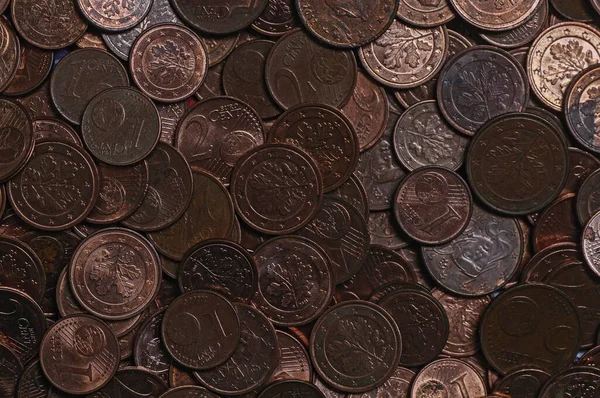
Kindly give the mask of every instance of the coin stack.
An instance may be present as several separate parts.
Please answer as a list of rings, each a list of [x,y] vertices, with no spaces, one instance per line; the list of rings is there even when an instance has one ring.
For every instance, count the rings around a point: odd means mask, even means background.
[[[94,398],[375,398],[599,398],[600,383],[600,0],[0,0],[0,397],[34,398],[84,396]]]

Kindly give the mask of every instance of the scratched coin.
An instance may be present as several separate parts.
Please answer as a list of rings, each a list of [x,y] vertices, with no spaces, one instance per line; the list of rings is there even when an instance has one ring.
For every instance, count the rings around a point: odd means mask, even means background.
[[[525,23],[540,6],[543,0],[527,0],[513,3],[485,2],[481,2],[473,0],[449,0],[457,14],[467,21],[470,24],[480,29],[492,31],[502,31],[509,30]]]
[[[277,339],[281,354],[278,365],[273,372],[267,384],[270,384],[277,381],[290,380],[299,380],[307,382],[312,382],[312,366],[309,355],[300,341],[295,337],[290,334],[280,330],[276,330]]]
[[[576,209],[578,218],[581,225],[586,225],[593,215],[599,211],[600,211],[600,198],[597,193],[600,182],[600,170],[596,170],[587,177],[583,182],[576,197]]]
[[[149,317],[140,327],[134,342],[133,354],[133,358],[136,365],[148,369],[160,377],[165,384],[168,380],[168,373],[172,359],[164,346],[161,334],[161,326],[164,314],[164,310],[159,310]]]
[[[592,398],[600,388],[600,373],[597,368],[587,367],[573,367],[562,371],[552,376],[546,383],[542,389],[539,396],[541,398],[548,398],[562,396],[568,396],[568,394],[576,394],[584,398]]]
[[[295,0],[268,0],[266,7],[258,18],[252,23],[252,28],[262,34],[270,36],[279,36],[283,35],[297,27],[300,26],[300,21],[295,11]]]
[[[46,398],[50,390],[51,386],[45,377],[41,368],[39,360],[37,360],[30,363],[24,371],[19,380],[15,397],[18,398]]]
[[[20,104],[4,99],[0,99],[0,140],[3,144],[0,147],[0,181],[4,181],[10,179],[22,168],[32,155],[34,144],[34,140],[32,128],[32,122],[26,110]]]
[[[12,45],[4,46],[4,52],[0,55],[4,60],[5,67],[9,67],[12,61],[18,64],[16,72],[10,83],[3,91],[1,89],[3,85],[3,78],[6,74],[12,72],[10,67],[0,73],[0,91],[5,95],[22,95],[31,92],[41,85],[46,79],[53,65],[54,56],[53,52],[37,48],[25,42],[21,43],[20,54],[20,59],[15,59]],[[7,27],[4,27],[4,22],[0,19],[0,32]]]
[[[0,385],[0,393],[4,397],[12,397],[16,396],[17,389],[17,385],[23,371],[23,366],[16,354],[5,345],[0,343],[0,361],[2,368],[2,382]]]
[[[0,236],[0,286],[15,288],[27,294],[37,302],[41,304],[45,294],[46,286],[46,276],[42,262],[38,256],[31,247],[18,240],[4,236]]]
[[[306,398],[325,398],[325,395],[315,386],[306,382],[298,380],[288,380],[274,383],[270,385],[261,392],[258,398],[274,398],[291,396],[290,397],[296,396]]]
[[[596,153],[600,152],[600,145],[597,141],[596,136],[595,118],[594,113],[595,105],[600,97],[596,95],[600,88],[600,68],[596,66],[592,66],[575,76],[565,94],[564,101],[564,109],[566,124],[573,137],[588,150]]]
[[[581,235],[581,229],[576,216],[576,201],[575,194],[570,193],[562,196],[552,203],[540,214],[536,223],[534,233],[532,239],[534,252],[538,252],[547,247],[560,243],[566,243],[571,242],[575,243],[579,242]]]
[[[494,393],[506,394],[508,396],[516,396],[524,398],[537,398],[543,386],[550,377],[550,375],[544,371],[532,368],[533,369],[524,369],[518,370],[507,375],[498,381],[494,386]]]
[[[104,31],[124,31],[132,28],[143,20],[150,10],[153,0],[113,1],[108,2],[99,0],[77,0],[77,4],[82,15],[89,23]]]
[[[36,143],[44,141],[57,141],[81,147],[83,147],[82,141],[76,131],[71,126],[59,119],[53,118],[38,118],[33,120],[33,124],[32,125]]]
[[[227,361],[234,353],[240,342],[241,334],[241,327],[240,320],[235,309],[227,299],[216,293],[205,290],[199,290],[186,293],[178,297],[165,311],[161,328],[161,336],[167,350],[176,361],[185,366],[197,370],[204,370],[216,367]]]
[[[153,398],[157,398],[162,394],[168,390],[167,385],[157,376],[151,372],[141,367],[127,366],[119,369],[109,383],[100,390],[86,396],[90,398],[121,397],[128,396],[141,396]]]
[[[166,392],[159,397],[161,398],[218,398],[218,396],[208,391],[202,387],[196,386],[182,386],[170,389]]]
[[[421,370],[414,379],[411,389],[410,397],[414,398],[421,397],[434,397],[437,395],[451,397],[465,396],[470,397],[481,397],[486,395],[486,386],[484,381],[475,368],[467,362],[451,358],[444,358],[430,363]]]

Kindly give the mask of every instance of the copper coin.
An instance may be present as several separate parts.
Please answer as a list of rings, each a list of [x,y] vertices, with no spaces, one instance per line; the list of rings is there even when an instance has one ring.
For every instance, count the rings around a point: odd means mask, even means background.
[[[600,363],[600,346],[595,346],[597,347],[592,348],[588,351],[584,353],[578,361],[577,364],[583,366],[598,367]]]
[[[480,397],[486,395],[486,387],[484,381],[473,366],[464,361],[450,358],[444,358],[430,363],[421,370],[414,379],[411,389],[410,398],[416,398],[439,395],[441,396],[456,397],[460,396],[467,397]]]
[[[325,395],[315,386],[307,382],[296,380],[288,380],[274,383],[270,385],[261,392],[258,398],[267,398],[292,397],[296,396],[306,398],[325,398]]]
[[[233,97],[215,97],[197,103],[181,118],[176,131],[177,146],[193,169],[207,171],[217,178],[222,184],[229,184],[232,170],[240,158],[251,149],[264,143],[264,128],[259,116],[255,110],[247,104]]]
[[[250,252],[254,252],[257,248],[270,238],[270,236],[259,232],[253,229],[240,221],[240,245]]]
[[[157,109],[160,115],[161,129],[160,142],[166,143],[170,145],[175,145],[175,133],[178,125],[187,108],[186,107],[185,101],[169,104],[157,104]]]
[[[69,125],[59,119],[53,118],[38,118],[33,120],[33,130],[36,143],[44,141],[57,141],[81,147],[83,147],[82,141],[76,131]]]
[[[472,297],[459,297],[445,292],[439,289],[432,290],[432,295],[438,300],[445,310],[449,319],[449,326],[450,326],[448,339],[443,351],[444,353],[453,357],[466,357],[474,355],[478,352],[479,348],[478,339],[478,330],[480,322],[484,312],[491,301],[490,296]]]
[[[370,212],[368,220],[368,225],[371,238],[371,243],[375,245],[380,245],[393,250],[402,249],[409,245],[408,239],[399,226],[392,211],[382,211],[378,212]]]
[[[142,396],[152,398],[157,398],[167,391],[168,387],[160,378],[151,372],[141,367],[125,367],[119,369],[111,381],[100,390],[86,396],[90,398],[119,397],[128,396]]]
[[[339,1],[324,2],[319,0],[296,0],[295,3],[302,22],[309,32],[322,42],[335,47],[348,48],[359,47],[368,44],[383,34],[392,23],[398,10],[398,2],[393,0],[385,0],[374,2],[367,0],[356,0],[351,2]]]
[[[98,169],[100,179],[99,196],[92,211],[86,219],[87,222],[99,224],[110,224],[121,220],[129,216],[140,206],[146,195],[148,188],[148,165],[144,162],[140,162],[130,166],[124,166],[118,167],[100,163]]]
[[[97,169],[92,159],[82,148],[59,142],[46,141],[35,145],[34,153],[24,169],[14,178],[10,182],[8,186],[8,194],[13,208],[20,218],[32,226],[43,230],[54,231],[67,229],[83,220],[93,208],[98,192],[99,179]]]
[[[345,182],[334,190],[327,193],[326,197],[338,198],[343,200],[352,206],[367,220],[369,216],[369,206],[367,194],[362,184],[356,175],[354,174]]]
[[[0,344],[0,361],[2,368],[2,382],[0,385],[0,394],[4,397],[16,397],[17,385],[20,377],[23,371],[23,366],[16,354],[12,351],[4,344]]]
[[[162,398],[218,398],[218,396],[208,391],[202,387],[196,386],[183,386],[171,389],[170,389],[159,397]]]
[[[196,386],[199,384],[194,377],[192,372],[185,368],[177,366],[176,364],[171,364],[169,371],[169,384],[171,388],[174,388],[182,386]]]
[[[196,243],[210,239],[223,239],[228,237],[233,227],[234,217],[234,210],[232,201],[228,191],[216,178],[203,171],[193,171],[193,196],[189,206],[181,218],[165,229],[149,233],[148,237],[160,253],[175,260],[182,260],[184,256]]]
[[[167,382],[170,365],[172,360],[170,355],[164,347],[163,341],[161,335],[161,326],[164,314],[164,311],[157,311],[141,325],[136,337],[134,344],[134,361],[137,366],[144,367],[160,377],[162,381]]]
[[[338,50],[322,45],[302,30],[298,30],[290,32],[277,41],[271,51],[267,60],[266,73],[267,86],[273,98],[282,108],[287,109],[302,103],[317,103],[337,107],[346,103],[352,94],[357,79],[357,64],[353,54],[349,51]]]
[[[331,264],[324,250],[315,243],[303,237],[289,236],[271,239],[259,247],[254,253],[254,258],[259,271],[258,284],[258,291],[252,303],[274,323],[283,326],[292,326],[306,324],[316,319],[330,303],[334,286],[334,278]]]
[[[403,282],[391,282],[383,285],[374,290],[370,297],[369,296],[368,301],[378,304],[385,298],[398,292],[415,291],[415,290],[428,295],[431,296],[430,290],[426,287],[418,283],[414,282],[405,281]]]
[[[0,14],[4,12],[8,7],[11,1],[12,0],[0,0]]]
[[[576,202],[575,194],[568,194],[561,197],[547,207],[540,215],[536,224],[533,239],[533,250],[537,252],[553,244],[571,242],[575,243],[579,241],[581,234],[580,226],[577,219],[575,210]]]
[[[266,7],[258,18],[252,23],[252,28],[262,34],[273,36],[280,36],[292,30],[300,25],[300,21],[295,11],[295,0],[268,0]]]
[[[34,144],[34,139],[32,127],[32,122],[27,112],[21,105],[4,99],[0,99],[0,139],[3,144],[0,148],[0,182],[13,177],[22,168],[32,155]]]
[[[494,31],[503,31],[512,29],[525,23],[530,16],[540,7],[542,0],[527,0],[514,4],[508,4],[496,2],[481,2],[474,0],[450,0],[450,2],[457,13],[470,24],[480,29]]]
[[[557,111],[562,109],[564,95],[573,79],[579,72],[600,61],[600,32],[589,25],[575,22],[564,22],[550,27],[542,32],[531,46],[527,63],[527,70],[532,90],[545,106]]]
[[[50,83],[47,79],[42,85],[33,92],[23,96],[16,97],[15,100],[26,109],[32,118],[45,117],[58,118],[60,115],[52,103],[50,92]]]
[[[15,239],[4,236],[0,236],[0,286],[15,288],[25,293],[37,302],[41,304],[45,294],[46,284],[46,276],[43,265],[40,259],[31,247]]]
[[[437,86],[437,97],[441,112],[450,124],[461,132],[468,135],[474,135],[479,128],[492,118],[505,113],[522,111],[527,104],[528,94],[527,76],[523,68],[512,55],[505,51],[491,46],[475,46],[460,52],[446,63],[439,76]]]
[[[189,166],[182,154],[170,145],[159,142],[152,153],[145,160],[148,170],[149,185],[144,200],[134,213],[121,222],[125,226],[140,231],[153,231],[163,229],[177,221],[186,211],[193,196],[193,177]]]
[[[398,398],[409,398],[410,386],[413,380],[416,375],[413,371],[403,367],[398,367],[392,376],[382,385],[370,391],[359,394],[349,394],[347,398],[376,398],[390,396]]]
[[[180,290],[184,293],[189,291],[206,289],[218,292],[233,301],[247,302],[252,299],[257,289],[258,271],[253,259],[244,248],[232,242],[224,240],[211,240],[197,244],[188,252],[181,263],[177,277]]]
[[[272,144],[258,147],[246,153],[238,162],[232,176],[230,189],[237,212],[241,219],[254,229],[267,234],[288,234],[301,228],[309,222],[316,214],[320,206],[323,195],[323,184],[321,176],[314,161],[302,151],[293,146],[282,144]]]
[[[278,381],[289,380],[299,380],[307,382],[312,382],[312,366],[309,355],[301,342],[290,334],[280,330],[276,330],[277,339],[281,354],[278,365],[273,372],[267,384]]]
[[[167,350],[176,361],[185,366],[197,370],[204,370],[216,367],[226,362],[235,352],[241,337],[241,325],[240,320],[235,309],[229,301],[221,295],[207,290],[199,290],[186,293],[177,298],[165,311],[161,328],[161,336]]]
[[[22,95],[30,92],[42,84],[47,77],[53,65],[53,52],[40,49],[33,46],[27,43],[22,43],[20,51],[20,60],[15,74],[10,83],[1,94],[8,95]],[[10,45],[5,48],[3,55],[0,55],[4,60],[5,65],[10,63],[12,58],[9,54],[11,49]],[[0,21],[0,30],[3,29],[3,23]],[[0,82],[0,87],[2,86],[2,82]]]
[[[328,192],[338,187],[348,179],[356,167],[359,155],[359,144],[357,136],[351,123],[342,113],[335,108],[319,104],[307,104],[293,107],[280,116],[269,132],[268,142],[291,144],[307,152],[316,162],[323,179],[324,190]]]
[[[418,86],[433,78],[443,65],[448,49],[448,34],[445,26],[429,28],[420,28],[407,25],[395,19],[394,21],[381,37],[359,49],[358,54],[364,68],[373,78],[382,84],[397,89],[406,89]]]
[[[84,33],[87,28],[87,24],[80,15],[73,0],[40,1],[36,0],[14,0],[11,9],[12,20],[21,37],[36,47],[53,50],[66,47],[76,42]]]
[[[208,61],[208,66],[211,67],[225,60],[232,52],[236,48],[241,34],[237,33],[224,36],[202,36],[201,39],[204,44],[207,51]]]
[[[597,368],[587,367],[575,367],[566,369],[559,373],[552,376],[546,383],[542,389],[539,396],[541,398],[547,398],[563,396],[567,396],[573,392],[582,398],[593,397],[600,387],[600,372]]]
[[[89,23],[102,30],[107,31],[123,31],[131,28],[140,23],[150,10],[152,4],[152,0],[129,1],[111,1],[107,2],[98,0],[77,0],[77,4],[82,14]]]
[[[483,353],[493,368],[503,375],[512,372],[522,366],[533,367],[552,373],[572,362],[580,346],[580,323],[576,306],[568,296],[556,288],[539,284],[530,284],[511,288],[495,299],[488,308],[481,323],[480,334]],[[515,357],[523,358],[519,361],[513,361]]]
[[[571,82],[564,98],[564,110],[566,123],[573,137],[586,149],[596,153],[600,152],[600,145],[595,139],[596,129],[594,115],[594,105],[599,97],[600,92],[596,81],[600,80],[600,68],[596,66],[592,66],[577,75]]]
[[[204,82],[197,92],[194,94],[196,98],[200,100],[200,101],[215,97],[221,96],[225,96],[225,92],[222,83],[222,75],[225,63],[223,62],[208,69],[206,78]]]
[[[507,375],[496,383],[494,386],[494,393],[498,393],[505,394],[510,397],[534,398],[538,397],[541,389],[548,379],[549,379],[550,375],[544,371],[537,369],[521,369]]]
[[[108,49],[102,39],[102,36],[98,33],[92,30],[86,32],[76,41],[75,46],[80,49],[93,48],[108,51]]]
[[[52,101],[61,115],[71,123],[80,124],[87,106],[97,94],[109,88],[114,87],[129,86],[129,79],[126,69],[117,58],[105,51],[96,49],[84,49],[71,52],[56,65],[51,78],[50,86]],[[118,117],[119,113],[115,110],[115,116]]]
[[[206,77],[208,62],[206,50],[200,38],[193,32],[184,26],[172,24],[157,25],[146,30],[139,36],[131,47],[129,65],[134,82],[144,94],[157,101],[170,103],[177,102],[189,97],[198,90]]]
[[[517,269],[522,257],[524,244],[518,222],[514,219],[500,216],[488,212],[474,203],[471,220],[464,232],[452,241],[442,246],[428,247],[424,246],[422,250],[425,266],[433,278],[445,289],[462,296],[481,296],[491,293],[506,284]]]
[[[410,0],[401,0],[399,4],[398,13],[398,17],[407,23],[421,27],[432,27],[442,25],[447,23],[454,19],[455,15],[447,0],[432,1]]]
[[[314,367],[320,377],[330,385],[342,391],[357,393],[368,391],[381,385],[393,375],[398,365],[402,351],[402,339],[394,319],[385,311],[378,306],[369,302],[357,301],[349,301],[334,306],[324,313],[317,322],[311,335],[310,352]]]
[[[30,364],[24,371],[19,380],[15,397],[18,398],[46,398],[50,390],[51,386],[44,375],[38,359]]]
[[[320,379],[316,373],[313,376],[313,383],[316,388],[322,393],[325,398],[347,398],[347,394],[336,390],[330,387]]]
[[[468,225],[472,209],[472,200],[469,188],[464,180],[457,174],[446,168],[430,166],[418,169],[407,175],[400,185],[396,194],[394,213],[397,221],[404,232],[411,238],[421,243],[439,245],[447,242],[458,236]]]
[[[600,167],[600,160],[590,153],[580,149],[569,147],[569,174],[565,185],[561,194],[561,196],[568,193],[578,193],[582,183],[589,175]]]
[[[88,223],[82,222],[72,227],[73,232],[79,237],[83,239],[95,233],[100,231],[107,226],[94,225]],[[110,225],[110,227],[115,227],[118,225]]]
[[[525,267],[522,272],[521,280],[525,283],[532,282],[542,282],[554,269],[558,269],[564,264],[576,262],[581,262],[583,258],[580,253],[576,244],[572,243],[560,243],[544,248],[533,256]]]
[[[582,22],[593,22],[595,17],[597,17],[593,8],[590,6],[594,4],[594,1],[576,0],[573,1],[569,0],[550,0],[554,11],[556,11],[562,17],[572,20]]]
[[[600,210],[600,196],[596,193],[600,191],[600,170],[597,170],[590,174],[583,182],[577,194],[576,201],[576,210],[579,221],[581,225],[585,225],[593,215]]]
[[[535,115],[526,113],[511,113],[494,118],[483,127],[471,142],[466,162],[467,177],[471,184],[471,188],[478,198],[493,210],[509,214],[521,215],[539,211],[549,204],[558,196],[565,184],[569,174],[568,161],[568,150],[560,132],[553,128],[552,124]]]

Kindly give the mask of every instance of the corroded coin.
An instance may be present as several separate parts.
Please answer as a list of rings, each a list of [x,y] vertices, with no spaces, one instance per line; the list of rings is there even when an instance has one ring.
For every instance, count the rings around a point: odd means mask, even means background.
[[[69,125],[59,119],[53,118],[39,118],[34,120],[33,121],[33,130],[36,143],[44,141],[57,141],[78,146],[83,147],[82,141],[76,131]]]
[[[177,102],[189,97],[199,89],[205,79],[208,66],[208,61],[205,46],[196,34],[184,26],[172,24],[157,25],[144,31],[136,40],[131,47],[129,65],[133,80],[143,93],[160,102]]]
[[[578,74],[572,81],[564,97],[564,109],[566,124],[573,137],[588,150],[596,153],[600,153],[600,144],[596,135],[597,131],[595,108],[597,103],[600,98],[600,67],[593,66]]]
[[[22,95],[32,91],[43,83],[46,79],[53,65],[53,52],[37,48],[25,42],[21,43],[20,58],[16,72],[10,83],[1,94],[8,95]],[[4,60],[5,66],[9,66],[14,59],[13,49],[10,42],[4,49],[4,53],[0,55]],[[2,87],[2,74],[10,73],[10,68],[0,73],[0,92]],[[0,20],[0,31],[4,29],[2,20]]]
[[[407,25],[397,20],[395,20],[380,38],[358,49],[358,54],[364,68],[373,78],[382,84],[397,89],[405,89],[419,86],[434,77],[443,65],[448,49],[448,34],[445,26],[429,28],[418,28]]]
[[[312,381],[312,366],[309,355],[301,342],[290,334],[276,329],[277,339],[281,353],[278,365],[273,372],[267,384],[278,381],[287,380],[300,380],[308,382]]]
[[[23,371],[23,366],[16,354],[5,345],[0,343],[0,361],[2,372],[2,383],[0,383],[0,394],[4,397],[16,397],[17,385],[20,377]]]
[[[13,177],[25,164],[31,156],[34,146],[34,136],[32,128],[32,122],[26,110],[20,104],[4,99],[0,99],[0,141],[3,145],[0,145],[0,181],[4,181]]]
[[[30,363],[24,371],[19,380],[15,397],[18,398],[46,398],[50,390],[51,386],[43,373],[39,360]]]
[[[538,8],[543,0],[528,0],[517,2],[507,2],[509,3],[494,1],[460,0],[449,0],[457,14],[474,26],[483,30],[498,31],[509,30],[525,23]]]
[[[272,398],[285,397],[289,396],[292,397],[296,396],[306,398],[325,398],[325,395],[315,386],[309,383],[297,380],[290,380],[286,381],[282,381],[271,384],[261,392],[258,398]]]
[[[552,376],[546,383],[542,389],[539,396],[541,398],[548,398],[564,396],[568,396],[568,394],[576,394],[584,398],[593,397],[600,388],[600,372],[597,368],[587,367],[574,367],[565,370]]]
[[[450,358],[444,358],[430,363],[421,370],[414,379],[411,389],[411,397],[420,397],[435,396],[435,394],[442,394],[441,396],[456,397],[460,396],[467,397],[481,397],[486,395],[486,386],[484,380],[478,373],[475,367],[464,361]]]
[[[157,376],[151,372],[141,367],[128,366],[120,368],[110,382],[100,390],[85,397],[90,398],[120,397],[127,396],[142,396],[152,398],[157,398],[162,394],[168,390],[167,385]]]
[[[46,284],[46,276],[42,263],[40,259],[31,247],[18,240],[4,236],[0,236],[0,286],[15,288],[27,294],[37,302],[41,304],[45,294]]]
[[[576,210],[579,221],[581,225],[586,225],[593,215],[599,211],[600,211],[600,192],[600,170],[596,170],[585,179],[582,184],[576,198]]]
[[[549,379],[550,375],[544,371],[532,368],[518,370],[507,375],[498,381],[494,386],[494,393],[506,394],[508,396],[512,396],[526,398],[538,398],[541,389],[548,379]]]
[[[295,0],[268,0],[266,7],[258,18],[252,23],[252,28],[260,33],[271,36],[280,36],[292,30],[300,25],[300,21],[295,12]]]
[[[358,393],[367,391],[375,388],[382,384],[392,376],[399,362],[402,351],[402,339],[394,319],[385,311],[378,306],[369,302],[355,301],[349,301],[337,305],[331,308],[322,315],[315,326],[311,335],[310,352],[314,367],[320,377],[330,385],[342,391]]]
[[[580,226],[577,219],[575,206],[576,202],[575,194],[568,194],[559,198],[548,206],[539,216],[536,223],[532,241],[534,253],[557,243],[565,243],[570,242],[577,243],[581,236]]]
[[[138,366],[144,367],[160,377],[162,381],[167,382],[170,365],[172,360],[170,355],[164,347],[163,341],[161,335],[161,326],[164,314],[164,310],[159,310],[147,319],[140,327],[134,342],[133,355],[134,362]]]
[[[139,23],[149,13],[153,0],[123,1],[80,0],[76,1],[82,14],[90,24],[104,31],[122,31],[130,29]]]
[[[203,370],[213,368],[226,362],[234,353],[240,342],[241,332],[240,320],[235,309],[229,301],[219,294],[205,290],[199,290],[186,293],[178,297],[165,311],[161,328],[161,336],[166,349],[175,360],[185,366],[197,370]]]
[[[202,387],[196,386],[182,386],[170,389],[159,397],[162,398],[218,398],[218,396],[208,391]]]

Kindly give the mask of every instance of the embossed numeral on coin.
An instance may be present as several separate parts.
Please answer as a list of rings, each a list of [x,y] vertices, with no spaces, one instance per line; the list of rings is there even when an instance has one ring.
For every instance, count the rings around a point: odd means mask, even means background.
[[[456,386],[456,387],[460,393],[460,396],[464,398],[472,398],[470,395],[464,379],[467,375],[466,371],[450,382],[450,385]]]

